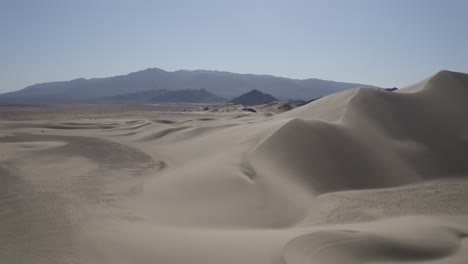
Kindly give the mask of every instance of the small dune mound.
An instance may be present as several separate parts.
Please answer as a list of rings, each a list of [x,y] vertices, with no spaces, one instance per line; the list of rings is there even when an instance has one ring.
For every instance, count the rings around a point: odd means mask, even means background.
[[[441,224],[418,224],[421,219],[404,218],[396,221],[388,221],[387,225],[392,223],[392,228],[382,228],[383,223],[379,223],[381,227],[380,231],[334,230],[319,231],[300,236],[288,242],[284,249],[284,257],[287,264],[325,263],[330,264],[338,264],[347,263],[351,264],[382,263],[437,263],[463,263],[459,260],[468,258],[466,251],[458,251],[461,246],[466,247],[466,230],[461,229],[454,226],[448,226]],[[435,262],[442,259],[444,262]]]

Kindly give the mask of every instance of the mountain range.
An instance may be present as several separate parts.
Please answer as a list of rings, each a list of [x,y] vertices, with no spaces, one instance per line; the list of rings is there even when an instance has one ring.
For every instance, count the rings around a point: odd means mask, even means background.
[[[202,88],[203,89],[194,89],[182,90],[170,91],[166,89],[151,90],[107,97],[100,98],[96,99],[97,102],[102,103],[171,103],[218,103],[225,102],[226,99],[217,96],[213,94]]]
[[[0,95],[0,103],[95,103],[106,102],[110,97],[119,96],[133,96],[130,94],[141,92],[149,92],[157,90],[177,91],[182,90],[198,90],[203,89],[217,97],[230,99],[252,90],[259,90],[269,94],[281,100],[295,99],[308,100],[356,87],[366,87],[379,88],[370,85],[329,81],[318,79],[293,79],[266,75],[242,74],[218,71],[198,70],[191,71],[185,70],[170,72],[155,68],[149,68],[145,70],[113,77],[86,79],[82,78],[69,81],[51,82],[32,85],[20,90]]]

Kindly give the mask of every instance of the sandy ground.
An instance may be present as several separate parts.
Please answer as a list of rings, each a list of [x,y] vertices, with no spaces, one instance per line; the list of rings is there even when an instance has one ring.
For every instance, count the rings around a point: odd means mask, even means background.
[[[361,88],[338,93],[286,112],[270,104],[255,108],[256,113],[242,110],[239,106],[156,105],[0,106],[0,263],[201,263],[286,263],[290,264],[311,263],[337,264],[346,263],[388,263],[460,264],[468,261],[468,75],[444,71],[397,93]]]

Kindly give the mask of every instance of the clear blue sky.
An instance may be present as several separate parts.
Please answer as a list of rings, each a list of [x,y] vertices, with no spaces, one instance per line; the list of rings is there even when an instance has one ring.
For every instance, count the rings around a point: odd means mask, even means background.
[[[282,1],[242,0],[143,1],[139,0],[0,0],[0,92],[16,90],[35,83],[80,78],[103,77],[124,74],[156,66],[165,70],[200,69],[266,74],[295,78],[315,78],[372,84],[385,87],[404,86],[420,80],[442,69],[468,72],[468,0],[341,0],[286,0]]]

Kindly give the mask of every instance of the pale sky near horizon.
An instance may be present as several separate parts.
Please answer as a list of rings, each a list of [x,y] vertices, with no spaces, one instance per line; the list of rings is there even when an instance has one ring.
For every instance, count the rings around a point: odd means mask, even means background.
[[[170,71],[181,69],[200,69],[272,75],[294,78],[317,78],[338,81],[365,83],[382,87],[405,86],[423,79],[443,69],[468,73],[468,1],[460,0],[287,0],[280,1],[250,0],[184,0],[151,1],[135,0],[0,0],[0,93],[19,89],[37,83],[85,78],[114,76],[154,67]]]

